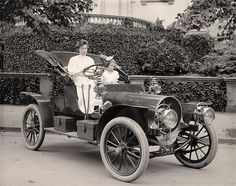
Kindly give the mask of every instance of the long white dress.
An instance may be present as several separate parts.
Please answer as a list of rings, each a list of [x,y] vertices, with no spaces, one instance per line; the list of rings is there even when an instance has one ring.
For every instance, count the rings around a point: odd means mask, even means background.
[[[94,108],[96,100],[95,101],[96,94],[94,90],[95,84],[95,82],[94,81],[89,79],[85,76],[83,74],[83,70],[89,66],[93,65],[95,64],[93,59],[91,57],[87,56],[78,55],[71,58],[68,65],[68,70],[69,74],[73,76],[75,73],[76,75],[77,76],[73,78],[74,84],[75,82],[77,92],[78,100],[78,106],[81,112],[85,113],[90,114],[94,112]],[[77,74],[77,73],[79,73],[78,77]]]

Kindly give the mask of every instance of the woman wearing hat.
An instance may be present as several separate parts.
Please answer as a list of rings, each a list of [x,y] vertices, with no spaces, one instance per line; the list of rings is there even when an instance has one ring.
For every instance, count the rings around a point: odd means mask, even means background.
[[[104,84],[116,84],[118,81],[119,77],[119,73],[115,70],[113,69],[116,69],[118,67],[114,59],[112,58],[114,57],[109,57],[105,60],[110,61],[109,65],[108,66],[104,71],[102,75],[102,80]]]

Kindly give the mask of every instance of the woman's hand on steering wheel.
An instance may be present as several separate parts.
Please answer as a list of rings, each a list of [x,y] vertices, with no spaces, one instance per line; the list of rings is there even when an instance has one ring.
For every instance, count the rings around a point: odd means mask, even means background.
[[[93,64],[95,65],[91,65],[83,70],[83,75],[89,78],[89,79],[93,79],[93,80],[97,78],[99,76],[101,76],[104,71],[105,67],[104,64]]]

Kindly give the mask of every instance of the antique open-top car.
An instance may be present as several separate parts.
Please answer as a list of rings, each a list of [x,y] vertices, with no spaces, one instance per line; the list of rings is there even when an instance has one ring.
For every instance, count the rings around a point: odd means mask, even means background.
[[[100,144],[100,151],[103,162],[106,168],[111,174],[115,178],[122,181],[130,182],[140,177],[147,167],[150,158],[173,154],[185,166],[198,169],[206,166],[214,159],[217,149],[217,137],[211,123],[215,118],[215,114],[209,103],[202,102],[196,103],[180,103],[174,96],[164,96],[147,90],[144,85],[138,84],[130,84],[128,75],[124,73],[121,69],[115,69],[119,72],[120,78],[119,84],[108,84],[104,85],[99,79],[101,72],[107,67],[107,60],[102,56],[87,54],[95,60],[95,65],[85,69],[83,73],[89,78],[93,78],[97,85],[96,91],[97,97],[102,103],[97,109],[96,117],[81,112],[78,107],[77,102],[77,95],[75,86],[71,80],[66,69],[70,58],[79,53],[56,51],[52,52],[40,51],[36,51],[40,56],[44,57],[54,70],[60,74],[64,80],[64,96],[52,96],[48,93],[39,94],[30,92],[22,92],[23,95],[32,97],[34,101],[26,107],[23,117],[22,126],[22,134],[25,144],[28,149],[35,150],[39,149],[43,142],[46,131],[54,132],[68,136],[82,139],[94,144]]]

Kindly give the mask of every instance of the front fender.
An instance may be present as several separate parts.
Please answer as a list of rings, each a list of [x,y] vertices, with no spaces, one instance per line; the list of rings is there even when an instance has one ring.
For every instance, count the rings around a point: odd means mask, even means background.
[[[99,142],[101,134],[104,128],[109,121],[116,117],[121,116],[127,117],[132,119],[138,123],[143,129],[145,132],[147,129],[148,125],[149,111],[147,108],[131,106],[127,105],[114,105],[105,111],[102,115],[98,123],[97,130],[97,139]]]
[[[183,114],[183,121],[186,123],[188,123],[193,120],[193,115],[195,108],[196,110],[197,104],[196,102],[190,102],[188,103],[181,103]]]
[[[45,127],[53,127],[53,112],[52,105],[51,101],[49,97],[46,97],[41,94],[39,94],[31,92],[21,92],[22,95],[29,96],[36,102],[39,107],[40,112],[42,116],[42,118],[44,122]]]

